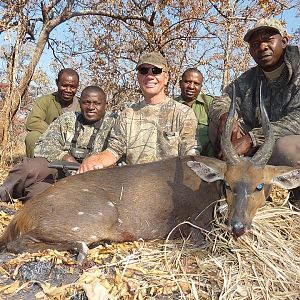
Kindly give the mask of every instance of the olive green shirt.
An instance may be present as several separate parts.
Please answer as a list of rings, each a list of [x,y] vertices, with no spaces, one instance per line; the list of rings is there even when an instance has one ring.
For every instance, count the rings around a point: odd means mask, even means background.
[[[26,129],[29,131],[37,131],[41,134],[45,132],[51,122],[52,122],[59,116],[63,114],[63,110],[57,96],[57,92],[50,94],[38,98],[34,103],[32,109],[27,118],[26,123]],[[80,107],[79,102],[77,97],[74,97],[73,101],[78,104],[75,107],[76,111],[80,112]]]
[[[192,108],[196,116],[197,120],[197,136],[198,142],[202,147],[202,149],[201,154],[207,156],[213,156],[213,149],[209,139],[208,132],[208,114],[209,108],[213,99],[213,97],[208,95],[203,94],[199,94],[196,100],[192,105]],[[188,105],[183,99],[181,95],[175,99],[175,100],[181,103]]]

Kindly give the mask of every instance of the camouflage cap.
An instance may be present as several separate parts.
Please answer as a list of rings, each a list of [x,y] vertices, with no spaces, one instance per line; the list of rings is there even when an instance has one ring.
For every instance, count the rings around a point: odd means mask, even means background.
[[[151,52],[149,53],[143,54],[140,58],[137,64],[136,68],[137,70],[139,66],[143,64],[150,64],[154,66],[159,68],[166,69],[167,67],[167,63],[166,59],[161,53],[157,52]]]
[[[254,26],[248,30],[244,37],[244,41],[249,42],[249,40],[252,34],[259,30],[264,29],[272,29],[276,31],[283,36],[285,36],[288,34],[282,25],[282,24],[279,20],[270,18],[265,18],[258,20]]]

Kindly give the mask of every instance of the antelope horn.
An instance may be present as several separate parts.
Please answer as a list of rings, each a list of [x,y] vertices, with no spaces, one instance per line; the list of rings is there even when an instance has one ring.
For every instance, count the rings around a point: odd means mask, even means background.
[[[264,167],[267,163],[272,153],[275,140],[273,132],[270,121],[267,114],[264,104],[262,100],[262,82],[260,83],[259,98],[259,103],[261,119],[261,123],[263,131],[265,138],[265,140],[263,144],[255,154],[251,160],[253,164],[259,167]]]
[[[233,82],[233,94],[229,110],[222,135],[221,136],[221,147],[225,161],[229,164],[233,165],[241,161],[238,155],[235,151],[232,145],[231,140],[231,136],[235,110],[236,100],[236,95],[235,86]]]

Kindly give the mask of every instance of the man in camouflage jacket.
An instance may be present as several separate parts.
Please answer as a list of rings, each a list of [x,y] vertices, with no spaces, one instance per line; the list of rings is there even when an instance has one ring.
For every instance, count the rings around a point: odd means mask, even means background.
[[[52,122],[44,133],[36,143],[35,154],[35,158],[25,158],[23,162],[13,168],[0,188],[0,197],[2,201],[9,201],[10,198],[17,198],[25,201],[35,195],[40,193],[54,183],[58,176],[58,172],[56,169],[48,168],[48,163],[57,160],[72,162],[81,162],[81,158],[77,157],[75,149],[88,155],[99,152],[105,149],[110,131],[115,121],[115,116],[106,110],[106,98],[105,94],[101,88],[97,86],[89,86],[82,91],[80,102],[81,113],[71,112],[65,113]]]
[[[220,150],[218,142],[223,129],[232,96],[233,86],[235,86],[237,103],[236,116],[233,127],[232,142],[236,152],[240,155],[251,155],[264,141],[264,137],[260,122],[258,102],[260,85],[262,85],[262,97],[269,117],[276,141],[269,163],[275,165],[286,165],[300,168],[300,47],[288,45],[288,40],[286,32],[278,20],[272,19],[262,19],[257,22],[253,28],[248,31],[244,38],[249,44],[250,53],[257,65],[244,73],[229,85],[222,96],[215,99],[212,104],[209,112],[210,122],[210,137],[216,151]]]
[[[178,156],[197,153],[196,131],[197,125],[197,121],[194,113],[191,108],[176,101],[166,96],[165,89],[168,79],[166,59],[159,52],[153,52],[142,55],[137,65],[138,76],[138,83],[145,99],[122,111],[113,128],[108,142],[108,146],[106,150],[98,154],[92,155],[83,162],[80,167],[79,172],[84,172],[89,170],[98,169],[112,165],[122,156],[125,155],[127,164],[138,164],[156,161],[173,156]]]

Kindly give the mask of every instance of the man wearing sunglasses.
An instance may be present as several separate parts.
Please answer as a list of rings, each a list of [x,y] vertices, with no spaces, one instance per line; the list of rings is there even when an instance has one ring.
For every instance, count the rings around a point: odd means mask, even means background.
[[[198,145],[195,138],[196,136],[197,120],[193,111],[190,107],[177,102],[166,95],[165,90],[168,81],[167,64],[166,60],[159,52],[151,52],[141,56],[136,68],[137,72],[137,79],[143,96],[143,100],[122,111],[113,128],[109,139],[107,149],[100,153],[92,155],[83,161],[78,172],[81,173],[91,170],[111,166],[121,157],[125,154],[126,164],[138,164],[156,161],[173,156],[190,155],[197,154]]]

